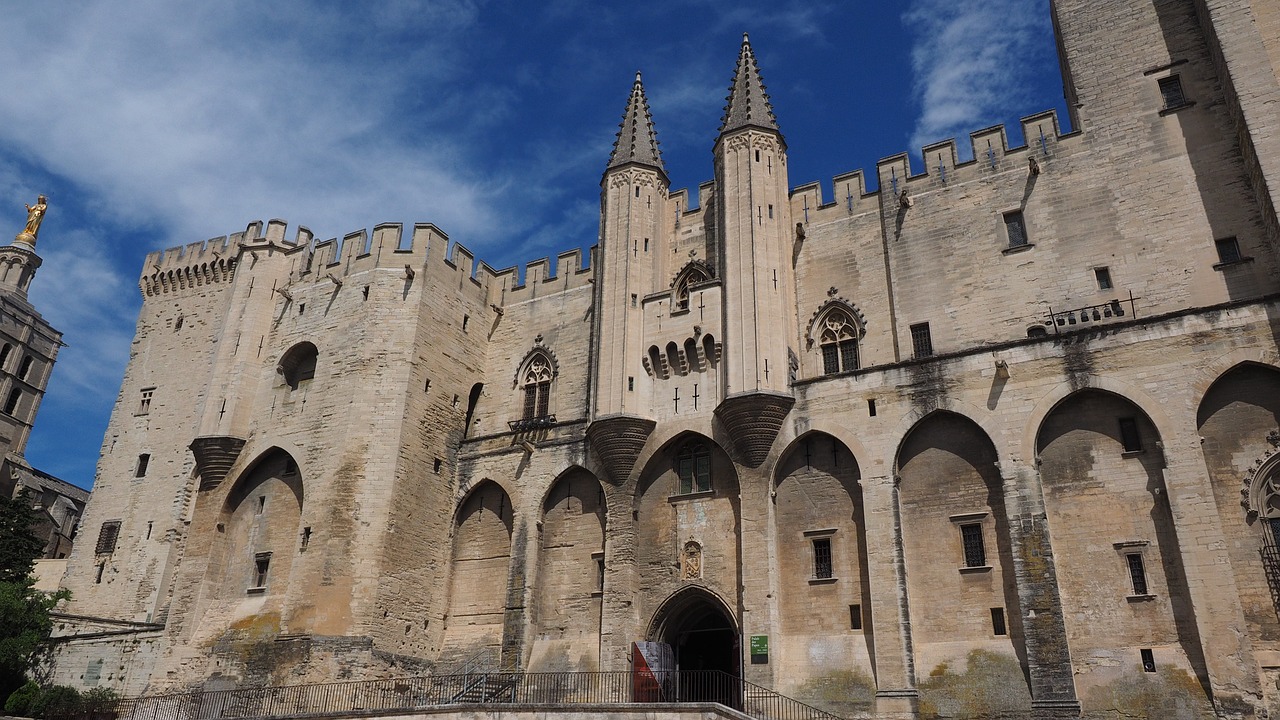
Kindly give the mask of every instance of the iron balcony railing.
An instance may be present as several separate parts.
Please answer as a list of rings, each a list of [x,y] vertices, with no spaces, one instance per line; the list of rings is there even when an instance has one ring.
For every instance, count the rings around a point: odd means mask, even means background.
[[[589,706],[628,703],[718,703],[761,720],[842,720],[837,716],[721,671],[659,672],[618,672],[537,673],[489,672],[338,683],[197,692],[121,699],[88,720],[237,720],[304,715],[339,715],[357,712],[398,711],[453,704],[497,704]]]

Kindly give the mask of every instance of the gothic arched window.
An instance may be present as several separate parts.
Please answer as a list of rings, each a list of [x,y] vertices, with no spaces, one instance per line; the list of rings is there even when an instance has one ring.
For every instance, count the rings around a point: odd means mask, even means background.
[[[834,308],[826,314],[819,326],[820,332],[819,340],[823,359],[823,374],[830,374],[858,369],[859,365],[858,344],[858,326],[845,310],[838,308]]]
[[[705,443],[694,441],[684,445],[676,456],[675,469],[679,477],[679,493],[684,494],[700,492],[707,492],[711,490],[711,470],[710,451]]]
[[[522,419],[527,420],[549,417],[549,404],[552,381],[554,374],[553,366],[548,358],[541,354],[537,354],[528,361],[522,378],[524,397]]]
[[[672,305],[674,309],[684,310],[688,309],[690,303],[689,286],[708,281],[710,277],[707,271],[700,265],[694,264],[685,269],[674,283],[672,297]]]

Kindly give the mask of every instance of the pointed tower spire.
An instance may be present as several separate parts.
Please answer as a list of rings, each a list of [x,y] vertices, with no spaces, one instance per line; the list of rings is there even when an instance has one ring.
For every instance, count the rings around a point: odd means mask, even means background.
[[[749,41],[748,34],[744,32],[739,56],[720,130],[721,135],[746,127],[755,127],[780,133],[766,90],[761,78],[754,54]]]
[[[640,72],[637,71],[630,96],[606,171],[632,163],[651,167],[666,175],[659,148],[656,133],[645,94]]]

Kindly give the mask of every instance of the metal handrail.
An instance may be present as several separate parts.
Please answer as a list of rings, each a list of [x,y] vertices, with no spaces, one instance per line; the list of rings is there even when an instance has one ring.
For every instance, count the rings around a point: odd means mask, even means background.
[[[304,715],[340,715],[353,712],[402,710],[452,704],[595,705],[654,702],[681,703],[718,703],[760,720],[842,720],[833,714],[721,671],[651,672],[620,671],[537,673],[505,672],[469,673],[336,683],[195,692],[121,699],[89,720],[237,720]]]

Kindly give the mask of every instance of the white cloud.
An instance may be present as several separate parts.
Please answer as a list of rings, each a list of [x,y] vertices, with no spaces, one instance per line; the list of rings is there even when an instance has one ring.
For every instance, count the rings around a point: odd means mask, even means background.
[[[402,133],[409,112],[422,112],[418,126],[444,125],[456,106],[418,102],[413,94],[434,91],[445,97],[461,60],[459,46],[478,9],[473,1],[380,4],[358,20],[371,35],[352,45],[352,17],[333,11],[235,3],[182,6],[145,0],[91,4],[61,14],[44,6],[8,9],[0,40],[0,65],[17,71],[1,75],[0,141],[55,174],[74,178],[89,192],[99,196],[115,222],[163,225],[178,243],[235,230],[224,225],[289,213],[321,234],[339,235],[359,224],[427,213],[436,222],[463,234],[489,229],[496,218],[483,205],[487,194],[482,182],[458,170],[458,147],[449,137]],[[336,201],[331,193],[315,191],[338,177],[351,191]]]
[[[914,94],[922,109],[912,133],[911,145],[916,151],[924,145],[951,137],[961,138],[970,132],[1004,119],[1011,112],[1024,111],[1032,78],[1028,76],[1032,56],[1044,52],[1044,38],[1049,35],[1049,12],[1044,2],[1021,0],[915,0],[902,19],[912,40],[912,63],[915,79]]]

